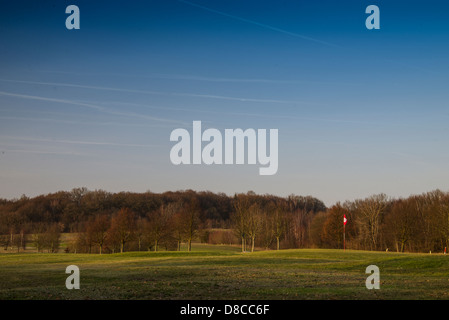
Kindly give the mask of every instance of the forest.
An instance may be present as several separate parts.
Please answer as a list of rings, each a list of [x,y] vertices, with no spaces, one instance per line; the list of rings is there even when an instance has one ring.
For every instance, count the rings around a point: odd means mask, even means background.
[[[292,248],[328,248],[343,249],[343,237],[346,249],[379,251],[414,252],[444,252],[449,243],[449,193],[437,190],[404,198],[391,198],[384,194],[373,195],[366,198],[334,204],[329,208],[320,200],[311,196],[293,195],[282,197],[266,194],[260,195],[251,191],[230,196],[223,193],[201,192],[190,190],[159,193],[148,192],[140,193],[126,192],[112,193],[102,190],[91,191],[84,187],[29,198],[24,196],[18,199],[0,199],[0,252],[61,252],[61,234],[70,234],[72,240],[64,245],[64,252],[105,254],[129,251],[191,250],[191,244],[196,241],[213,244],[225,244],[241,246],[242,251],[273,250]],[[347,225],[343,225],[343,216],[347,217]]]

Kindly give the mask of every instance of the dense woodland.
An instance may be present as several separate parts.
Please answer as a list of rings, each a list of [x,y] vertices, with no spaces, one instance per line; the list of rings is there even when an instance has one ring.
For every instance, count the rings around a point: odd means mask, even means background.
[[[240,246],[244,252],[257,249],[314,248],[343,248],[344,232],[346,249],[375,250],[386,250],[402,252],[443,252],[449,243],[449,194],[438,190],[402,199],[392,199],[383,194],[344,203],[338,203],[327,209],[321,200],[308,196],[297,196],[279,197],[272,195],[258,195],[253,192],[231,196],[221,193],[185,191],[158,193],[132,193],[128,192],[112,193],[101,190],[91,191],[85,188],[77,188],[67,192],[63,191],[31,198],[25,196],[12,200],[0,199],[0,252],[20,252],[25,251],[60,252],[61,234],[66,233],[73,235],[72,240],[63,247],[66,252],[91,253],[113,253],[127,251],[181,250],[181,244],[189,251],[193,241],[216,244],[231,244]],[[344,231],[343,224],[344,214],[348,220]]]

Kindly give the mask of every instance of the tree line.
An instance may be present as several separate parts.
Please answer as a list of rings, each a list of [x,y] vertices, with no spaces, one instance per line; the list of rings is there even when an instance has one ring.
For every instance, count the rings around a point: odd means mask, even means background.
[[[362,199],[335,204],[329,208],[320,200],[310,196],[291,195],[287,197],[260,195],[250,192],[229,196],[223,193],[184,191],[157,193],[150,192],[138,193],[125,192],[111,193],[101,190],[91,191],[85,188],[76,188],[70,191],[64,191],[30,198],[23,196],[19,199],[0,199],[0,245],[5,250],[21,252],[31,245],[39,252],[59,252],[62,234],[73,235],[65,246],[67,252],[108,253],[135,251],[181,250],[182,244],[189,252],[193,241],[199,241],[209,243],[239,245],[243,251],[253,251],[257,249],[314,248],[343,248],[343,237],[345,232],[346,248],[362,250],[391,250],[401,252],[442,252],[449,245],[449,194],[438,190],[404,198],[394,199],[382,194],[375,195]],[[343,230],[343,215],[349,220]]]

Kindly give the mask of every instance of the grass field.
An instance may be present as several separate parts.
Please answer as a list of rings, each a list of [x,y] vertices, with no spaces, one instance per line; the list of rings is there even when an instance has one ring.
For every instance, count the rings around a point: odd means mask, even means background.
[[[174,299],[289,299],[428,299],[449,299],[449,256],[432,254],[406,254],[379,252],[305,249],[241,253],[239,247],[204,245],[196,244],[191,252],[135,252],[105,255],[90,254],[42,254],[32,253],[0,255],[0,299]],[[365,270],[368,265],[377,265],[380,270],[380,290],[368,290],[365,286],[366,275]],[[66,267],[73,264],[80,268],[80,290],[66,290],[65,281],[68,276],[65,272]]]

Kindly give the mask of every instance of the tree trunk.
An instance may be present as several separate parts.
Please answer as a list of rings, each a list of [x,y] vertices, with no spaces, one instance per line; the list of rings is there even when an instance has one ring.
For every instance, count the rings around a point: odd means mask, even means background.
[[[276,237],[277,245],[277,250],[281,249],[280,248],[280,242],[279,237]]]
[[[400,248],[401,251],[399,252],[403,253],[405,248],[405,241],[401,241],[401,250]]]
[[[22,247],[24,247],[24,231],[22,230],[20,234],[21,238],[20,239],[20,247],[24,249],[26,249]]]

